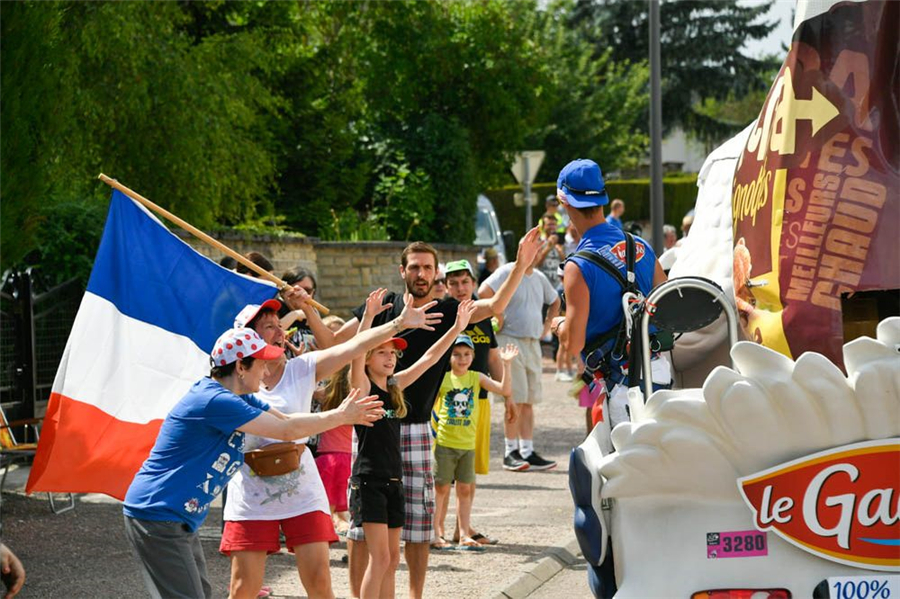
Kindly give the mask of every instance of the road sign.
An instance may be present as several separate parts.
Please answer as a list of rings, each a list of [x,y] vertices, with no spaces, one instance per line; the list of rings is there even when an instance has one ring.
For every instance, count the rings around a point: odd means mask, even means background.
[[[511,167],[511,171],[520,185],[532,184],[545,156],[545,151],[524,151],[516,154],[514,163]]]
[[[523,198],[532,198],[531,187],[545,155],[545,151],[523,151],[516,155],[514,164],[512,165],[511,170],[517,181],[522,186],[524,191]],[[526,227],[526,233],[532,226],[532,202],[525,202],[526,213],[525,217]]]

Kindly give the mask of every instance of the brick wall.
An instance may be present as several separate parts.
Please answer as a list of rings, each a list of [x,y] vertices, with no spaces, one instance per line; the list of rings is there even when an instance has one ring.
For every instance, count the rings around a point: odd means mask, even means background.
[[[316,299],[330,309],[331,313],[348,319],[351,309],[361,304],[372,289],[383,287],[399,292],[404,289],[399,273],[400,255],[407,242],[323,242],[315,238],[296,236],[271,236],[267,235],[247,236],[231,232],[213,233],[216,239],[242,254],[252,251],[260,252],[273,262],[276,276],[297,265],[313,271],[317,275],[318,289]],[[434,243],[442,263],[465,258],[475,265],[478,247]],[[186,233],[180,231],[176,233],[198,251],[216,261],[220,260],[225,254]]]

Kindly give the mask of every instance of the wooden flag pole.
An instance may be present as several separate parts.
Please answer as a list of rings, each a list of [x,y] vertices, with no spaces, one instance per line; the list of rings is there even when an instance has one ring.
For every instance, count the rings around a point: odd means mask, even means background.
[[[280,291],[290,286],[285,281],[263,269],[242,255],[168,211],[113,179],[101,173],[98,177],[101,181],[124,194],[187,231],[196,237],[234,259],[263,278],[272,282],[277,285]],[[322,315],[326,315],[330,312],[326,307],[310,298],[310,302]]]

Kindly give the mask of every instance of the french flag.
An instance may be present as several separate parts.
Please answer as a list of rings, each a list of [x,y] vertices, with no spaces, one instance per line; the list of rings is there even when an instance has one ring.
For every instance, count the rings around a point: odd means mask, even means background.
[[[203,256],[173,234],[145,208],[118,191],[113,191],[106,225],[87,288],[75,320],[53,386],[35,458],[25,492],[97,492],[123,499],[133,478],[149,454],[165,416],[197,380],[210,373],[209,353],[219,335],[233,326],[233,318],[247,303],[260,303],[276,295],[275,285],[231,272]]]

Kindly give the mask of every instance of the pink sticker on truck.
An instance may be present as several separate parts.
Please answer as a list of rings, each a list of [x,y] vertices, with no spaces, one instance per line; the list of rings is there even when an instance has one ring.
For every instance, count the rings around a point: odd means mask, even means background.
[[[707,559],[713,559],[766,556],[768,552],[767,541],[767,533],[754,530],[740,531],[712,532],[706,534],[707,542]]]

